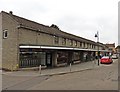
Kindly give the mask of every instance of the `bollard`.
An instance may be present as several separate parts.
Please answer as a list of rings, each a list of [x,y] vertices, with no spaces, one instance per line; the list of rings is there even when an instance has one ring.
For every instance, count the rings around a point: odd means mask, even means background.
[[[18,70],[19,66],[19,64],[16,65],[16,70]]]
[[[41,65],[39,65],[39,72],[41,75]]]
[[[96,64],[96,60],[94,60],[94,64]]]
[[[70,64],[70,73],[71,71],[71,62]]]

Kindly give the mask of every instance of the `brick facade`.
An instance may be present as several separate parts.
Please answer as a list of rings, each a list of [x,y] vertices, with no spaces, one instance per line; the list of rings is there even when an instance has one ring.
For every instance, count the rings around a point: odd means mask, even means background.
[[[20,46],[45,46],[52,47],[50,46],[59,47],[64,47],[64,48],[68,47],[78,49],[82,49],[86,51],[88,49],[92,51],[93,50],[94,52],[97,51],[98,45],[99,45],[99,49],[102,50],[104,49],[104,45],[101,45],[96,43],[96,42],[83,38],[67,33],[62,31],[58,29],[47,26],[31,21],[14,15],[10,13],[7,13],[2,11],[0,14],[0,49],[0,57],[2,57],[2,68],[5,68],[11,70],[15,70],[19,67],[20,59]],[[52,52],[51,50],[46,49],[49,51],[48,52],[45,50],[47,55],[51,51],[51,54],[53,58],[52,59],[52,66],[56,66],[57,64],[57,50],[54,50],[53,48]],[[2,35],[4,30],[6,30],[8,31],[7,38],[3,39],[3,35]],[[84,52],[78,52],[78,54],[76,53],[77,56],[73,56],[79,59],[79,55]],[[57,38],[56,40],[58,40],[58,43],[55,43],[55,37],[56,38]],[[84,57],[83,56],[82,54],[81,55],[80,57]],[[42,50],[44,50],[43,48]],[[72,52],[74,52],[73,50]],[[63,42],[64,41],[66,42]]]

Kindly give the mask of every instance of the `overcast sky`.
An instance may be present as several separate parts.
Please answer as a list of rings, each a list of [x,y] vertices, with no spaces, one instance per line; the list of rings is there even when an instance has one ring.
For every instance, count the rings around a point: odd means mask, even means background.
[[[13,11],[13,14],[35,21],[42,24],[50,26],[51,24],[55,24],[63,31],[71,33],[76,35],[82,37],[95,41],[96,41],[96,38],[94,36],[97,31],[99,31],[99,36],[100,42],[105,43],[116,43],[114,44],[118,45],[118,1],[120,0],[0,0],[0,11],[7,11],[5,12]]]

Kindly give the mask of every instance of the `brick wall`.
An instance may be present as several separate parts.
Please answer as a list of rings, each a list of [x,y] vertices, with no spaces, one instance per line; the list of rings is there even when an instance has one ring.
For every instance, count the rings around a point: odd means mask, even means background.
[[[13,70],[17,68],[16,66],[17,66],[19,56],[18,53],[18,49],[19,51],[18,46],[18,38],[17,40],[18,36],[17,22],[15,21],[9,16],[5,13],[2,13],[2,32],[4,30],[8,30],[8,36],[5,40],[4,38],[2,43],[3,43],[2,59],[2,67],[6,69]]]

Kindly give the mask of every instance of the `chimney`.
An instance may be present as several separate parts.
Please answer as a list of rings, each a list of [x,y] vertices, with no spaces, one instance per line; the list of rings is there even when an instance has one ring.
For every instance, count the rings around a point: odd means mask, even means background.
[[[10,12],[8,13],[12,15],[14,13],[12,11],[8,11]]]

